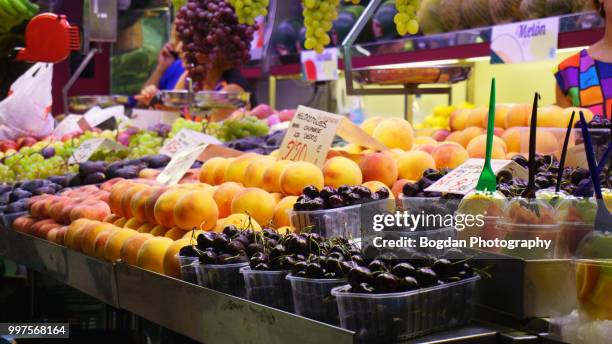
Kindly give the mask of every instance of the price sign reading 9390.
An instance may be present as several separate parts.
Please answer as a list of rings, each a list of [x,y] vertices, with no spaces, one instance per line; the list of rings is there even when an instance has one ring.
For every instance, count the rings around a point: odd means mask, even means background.
[[[328,152],[331,147],[334,137],[342,119],[342,116],[302,106],[299,106],[280,147],[278,158],[280,160],[305,161],[310,162],[320,167],[324,164]]]

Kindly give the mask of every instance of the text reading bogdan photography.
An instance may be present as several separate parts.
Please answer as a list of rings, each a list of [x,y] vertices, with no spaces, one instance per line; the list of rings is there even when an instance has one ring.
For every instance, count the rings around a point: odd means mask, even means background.
[[[536,237],[529,239],[484,239],[479,236],[474,236],[467,239],[456,239],[449,237],[445,239],[434,239],[424,236],[417,238],[408,237],[388,238],[381,236],[375,236],[371,241],[376,248],[433,248],[437,249],[458,248],[477,248],[484,249],[499,248],[511,250],[518,249],[547,249],[551,248],[552,240],[543,239]],[[374,232],[397,233],[405,232],[424,231],[436,228],[455,228],[458,232],[468,228],[482,228],[485,223],[485,215],[447,215],[403,212],[399,211],[394,214],[377,214],[372,217],[372,228]]]

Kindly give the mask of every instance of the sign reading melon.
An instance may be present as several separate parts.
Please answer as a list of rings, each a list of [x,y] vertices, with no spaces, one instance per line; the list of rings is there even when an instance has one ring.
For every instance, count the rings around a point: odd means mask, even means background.
[[[280,147],[278,156],[279,160],[306,161],[322,167],[325,162],[328,152],[331,147],[334,137],[343,117],[338,115],[303,106],[299,106]]]
[[[493,26],[491,37],[491,63],[496,64],[505,64],[520,63],[555,59],[558,45],[559,25],[559,17],[548,18],[526,21],[504,25],[497,25]]]

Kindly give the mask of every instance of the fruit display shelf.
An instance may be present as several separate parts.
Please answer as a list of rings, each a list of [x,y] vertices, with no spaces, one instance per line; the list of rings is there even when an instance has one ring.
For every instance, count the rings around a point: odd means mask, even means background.
[[[71,250],[57,244],[0,226],[0,247],[5,247],[5,257],[24,265],[31,269],[51,277],[65,284],[81,291],[113,307],[119,307],[117,285],[114,270],[114,264]]]
[[[299,337],[301,343],[354,343],[354,332],[259,304],[123,263],[113,263],[105,262],[50,242],[0,226],[0,254],[35,271],[50,277],[91,296],[113,307],[123,309],[185,336],[207,343],[248,342],[255,338],[259,341],[273,343],[284,343]],[[419,338],[414,342],[445,343],[467,343],[476,340],[483,343],[495,343],[499,333],[512,330],[506,327],[476,324],[444,331]],[[151,302],[151,300],[167,300],[167,302]]]

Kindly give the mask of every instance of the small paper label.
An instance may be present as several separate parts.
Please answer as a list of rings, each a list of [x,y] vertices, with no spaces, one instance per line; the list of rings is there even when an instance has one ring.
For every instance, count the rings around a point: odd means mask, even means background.
[[[222,144],[219,140],[212,136],[208,135],[188,129],[183,129],[177,133],[169,140],[166,143],[158,153],[173,157],[178,152],[190,150],[203,144]]]
[[[70,134],[82,132],[91,129],[87,122],[82,115],[77,115],[71,114],[67,116],[59,123],[53,132],[53,136],[60,138],[66,134]]]
[[[303,75],[304,80],[309,81],[323,81],[338,80],[338,48],[327,48],[320,54],[313,50],[301,51],[301,59]]]
[[[465,195],[475,189],[484,165],[484,159],[468,159],[467,161],[425,189],[425,191],[434,192],[449,193]],[[491,165],[494,172],[496,174],[503,170],[509,171],[515,178],[528,179],[528,174],[526,170],[515,162],[511,160],[491,160]]]
[[[343,117],[338,115],[303,106],[299,106],[280,147],[278,156],[279,160],[306,161],[322,167],[325,162],[328,152],[331,147],[334,137]]]
[[[163,184],[169,185],[176,184],[179,182],[203,152],[207,146],[206,143],[198,146],[187,149],[174,154],[171,160],[168,164],[158,176],[157,181]]]
[[[559,24],[559,17],[550,17],[552,18],[539,19],[504,25],[495,25],[492,30],[491,45],[491,63],[498,64],[504,64],[519,63],[555,59],[558,44]]]
[[[127,150],[127,147],[109,139],[101,138],[95,138],[83,142],[73,153],[69,160],[70,165],[71,164],[84,162],[89,160],[94,153],[101,148],[106,148],[112,151],[118,151]]]
[[[83,116],[91,127],[96,127],[112,117],[117,117],[119,118],[123,116],[125,110],[123,105],[118,105],[102,109],[96,106],[92,108],[87,112]]]

